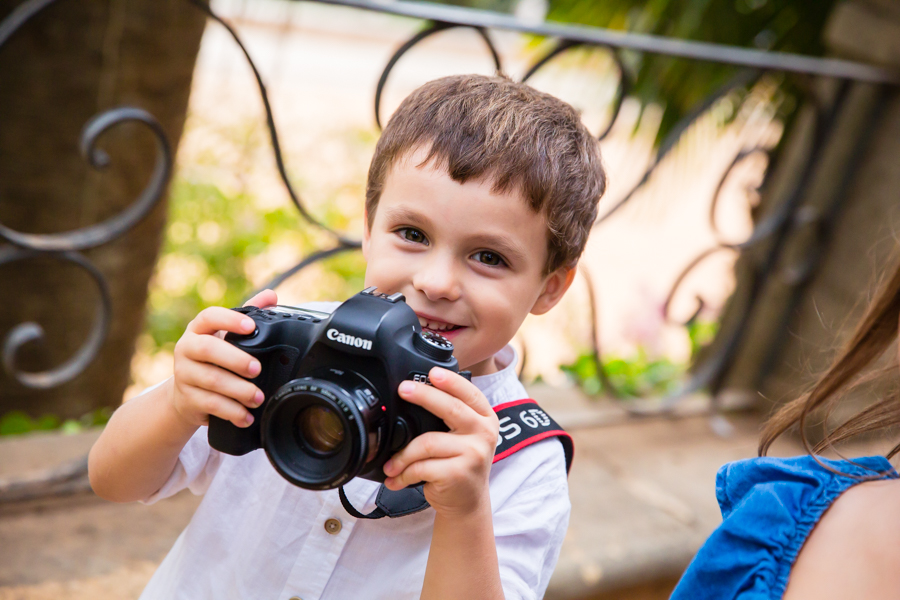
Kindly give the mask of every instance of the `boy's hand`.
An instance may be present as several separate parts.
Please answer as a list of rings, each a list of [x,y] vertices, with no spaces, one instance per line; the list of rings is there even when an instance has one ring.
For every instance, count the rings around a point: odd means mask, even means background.
[[[198,426],[207,424],[209,415],[214,415],[229,421],[239,427],[249,426],[254,419],[246,407],[255,408],[263,402],[264,396],[257,386],[242,378],[252,378],[260,374],[261,366],[258,360],[223,339],[225,331],[249,335],[255,328],[254,321],[241,313],[221,307],[210,307],[202,311],[189,323],[184,334],[176,344],[174,352],[174,376],[172,380],[170,397],[173,407],[186,424]],[[248,301],[245,306],[263,307],[278,303],[275,291],[265,290]]]
[[[400,396],[405,400],[422,407],[444,420],[451,432],[429,432],[416,437],[385,464],[384,471],[388,478],[384,483],[390,490],[398,490],[421,481],[425,481],[424,491],[427,500],[438,513],[446,516],[471,514],[483,507],[485,499],[489,502],[488,489],[489,476],[497,440],[499,426],[497,417],[486,398],[476,386],[461,376],[445,369],[434,367],[428,375],[433,386],[406,380],[399,387]]]

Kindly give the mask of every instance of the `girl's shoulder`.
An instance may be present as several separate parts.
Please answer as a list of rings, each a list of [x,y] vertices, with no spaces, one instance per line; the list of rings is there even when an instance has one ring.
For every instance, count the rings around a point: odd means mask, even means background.
[[[841,461],[803,456],[788,458],[755,458],[727,464],[717,474],[716,491],[724,521],[709,538],[689,566],[671,599],[764,600],[782,599],[791,568],[800,550],[818,521],[835,500],[851,486],[874,479],[897,478],[898,474],[884,457],[869,457]]]

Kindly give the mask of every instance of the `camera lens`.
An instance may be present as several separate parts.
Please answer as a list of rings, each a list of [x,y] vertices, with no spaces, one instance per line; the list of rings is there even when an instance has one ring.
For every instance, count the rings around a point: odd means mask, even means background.
[[[275,469],[290,482],[306,489],[325,490],[337,487],[361,473],[382,447],[384,419],[381,411],[375,412],[365,399],[372,398],[377,402],[374,387],[358,374],[334,369],[323,369],[308,376],[290,381],[280,387],[269,401],[263,414],[260,428],[262,446]]]
[[[315,451],[324,455],[329,455],[339,450],[345,439],[346,431],[341,419],[331,406],[319,405],[313,405],[302,410],[297,417],[298,436]]]

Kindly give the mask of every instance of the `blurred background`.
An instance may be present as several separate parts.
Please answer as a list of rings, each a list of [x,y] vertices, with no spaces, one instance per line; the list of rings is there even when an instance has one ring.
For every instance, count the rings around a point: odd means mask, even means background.
[[[25,2],[0,0],[0,281],[3,369],[0,373],[0,548],[0,598],[135,597],[197,504],[189,497],[140,516],[89,497],[81,458],[115,407],[172,374],[172,349],[189,321],[207,305],[234,306],[276,280],[280,304],[345,299],[362,288],[365,265],[352,243],[362,235],[366,171],[382,124],[407,93],[427,81],[449,74],[501,72],[572,103],[599,138],[610,184],[572,290],[550,314],[528,318],[515,340],[528,390],[565,426],[576,432],[580,471],[573,471],[573,530],[564,551],[548,598],[663,598],[718,517],[712,485],[717,465],[754,453],[757,426],[772,408],[793,397],[828,363],[896,249],[900,107],[896,97],[900,11],[890,0],[606,0],[472,0],[447,3],[332,3],[282,0]],[[331,248],[336,253],[282,278],[301,261]],[[279,160],[300,204],[322,227],[302,215],[279,171]],[[206,15],[208,9],[235,29],[252,63],[226,27]],[[122,527],[129,531],[128,551],[110,541]],[[883,391],[863,388],[857,406]],[[271,118],[278,136],[280,154],[273,152]],[[828,423],[815,423],[810,434],[819,437]],[[268,91],[263,100],[254,68]]]

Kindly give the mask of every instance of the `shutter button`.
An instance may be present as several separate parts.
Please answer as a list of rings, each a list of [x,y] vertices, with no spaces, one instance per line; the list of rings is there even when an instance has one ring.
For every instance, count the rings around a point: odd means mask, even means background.
[[[340,533],[342,526],[341,521],[334,518],[330,518],[325,521],[324,526],[325,529],[329,534],[334,535]]]

